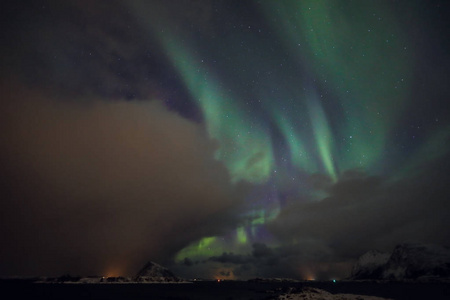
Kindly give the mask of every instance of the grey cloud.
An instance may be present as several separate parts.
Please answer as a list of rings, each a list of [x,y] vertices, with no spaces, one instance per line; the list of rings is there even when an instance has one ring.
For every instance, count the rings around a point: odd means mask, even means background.
[[[254,244],[253,245],[253,249],[252,253],[253,257],[258,258],[265,257],[273,255],[273,251],[265,244],[261,243],[256,243]]]
[[[222,255],[210,257],[209,260],[212,261],[223,263],[242,264],[248,263],[253,261],[252,257],[248,255],[242,255],[231,253],[224,252]]]

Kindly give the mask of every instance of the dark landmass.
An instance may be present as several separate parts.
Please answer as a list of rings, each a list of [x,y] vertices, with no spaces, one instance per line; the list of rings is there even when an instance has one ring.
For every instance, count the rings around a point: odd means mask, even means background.
[[[246,281],[208,280],[185,280],[178,277],[168,269],[154,262],[148,261],[134,277],[112,277],[92,276],[84,277],[65,275],[58,277],[6,278],[0,279],[0,287],[5,295],[13,295],[17,299],[113,299],[227,299],[299,299],[303,297],[314,299],[346,299],[350,296],[332,295],[339,294],[352,294],[351,299],[368,299],[363,296],[372,296],[390,299],[406,300],[417,299],[450,299],[450,281],[447,276],[431,276],[436,274],[430,271],[442,266],[447,256],[436,254],[446,253],[434,247],[421,247],[415,246],[398,246],[391,256],[373,251],[362,256],[355,266],[353,276],[362,278],[368,275],[383,274],[377,270],[390,271],[395,269],[395,274],[409,274],[409,269],[414,269],[419,276],[414,280],[407,276],[398,276],[391,280],[355,280],[329,281],[303,281],[286,278],[256,278]],[[311,295],[319,291],[314,289],[322,290],[320,295]],[[405,266],[404,261],[415,262]]]
[[[184,284],[176,283],[122,283],[104,284],[48,283],[36,283],[31,279],[1,279],[0,286],[4,295],[12,295],[16,299],[22,298],[29,299],[139,299],[251,299],[273,299],[292,290],[300,290],[305,286],[318,288],[334,294],[351,294],[368,295],[401,300],[414,299],[450,299],[450,283],[440,282],[417,283],[413,282],[377,282],[373,281],[361,282],[352,281],[336,282],[267,282],[245,281],[211,281],[193,282]]]

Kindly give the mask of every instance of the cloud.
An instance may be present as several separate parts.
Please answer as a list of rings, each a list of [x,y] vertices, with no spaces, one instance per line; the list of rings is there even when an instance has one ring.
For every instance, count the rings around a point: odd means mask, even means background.
[[[267,257],[273,255],[273,251],[265,244],[261,243],[256,243],[254,244],[253,245],[253,249],[252,253],[253,257],[258,258]]]
[[[273,249],[269,248],[266,244],[262,243],[254,243],[252,246],[252,252],[248,254],[244,255],[240,254],[235,254],[231,252],[225,252],[219,256],[213,256],[209,258],[209,261],[213,261],[228,264],[265,264],[272,265],[276,256]]]
[[[69,272],[73,274],[104,274],[109,271],[121,274],[132,274],[147,260],[163,261],[171,258],[176,251],[202,236],[220,234],[232,221],[228,214],[239,201],[239,195],[230,184],[230,179],[225,167],[214,159],[215,143],[208,139],[200,126],[166,109],[159,102],[111,102],[89,99],[66,99],[50,96],[41,91],[28,90],[20,85],[8,83],[1,86],[2,96],[0,126],[0,166],[2,170],[0,192],[0,228],[2,246],[0,252],[0,269],[3,275],[58,275]]]
[[[252,261],[252,257],[247,255],[239,255],[237,254],[224,252],[222,255],[218,256],[213,256],[209,258],[210,261],[214,261],[222,263],[242,264],[251,262]]]

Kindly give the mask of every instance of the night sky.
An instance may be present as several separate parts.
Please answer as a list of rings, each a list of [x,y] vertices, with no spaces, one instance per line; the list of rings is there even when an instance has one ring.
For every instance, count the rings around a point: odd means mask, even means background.
[[[357,0],[277,1],[143,1],[50,0],[46,1],[1,1],[0,159],[0,276],[24,275],[134,275],[149,259],[168,266],[178,275],[188,277],[243,279],[258,277],[288,277],[310,279],[345,278],[356,258],[368,250],[391,251],[398,243],[415,242],[450,246],[450,30],[448,1],[361,1]]]

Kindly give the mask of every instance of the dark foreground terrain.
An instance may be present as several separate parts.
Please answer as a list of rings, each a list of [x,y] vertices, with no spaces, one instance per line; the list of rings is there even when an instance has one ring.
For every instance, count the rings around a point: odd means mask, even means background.
[[[135,283],[117,284],[90,284],[34,283],[21,280],[1,280],[0,285],[3,295],[11,295],[9,299],[134,299],[230,299],[272,299],[283,293],[287,292],[292,287],[299,289],[306,286],[316,287],[332,293],[346,293],[375,296],[396,299],[450,299],[450,283],[397,283],[351,282],[340,282],[334,283],[330,282],[284,283],[240,282],[200,282],[181,284],[139,284]]]

